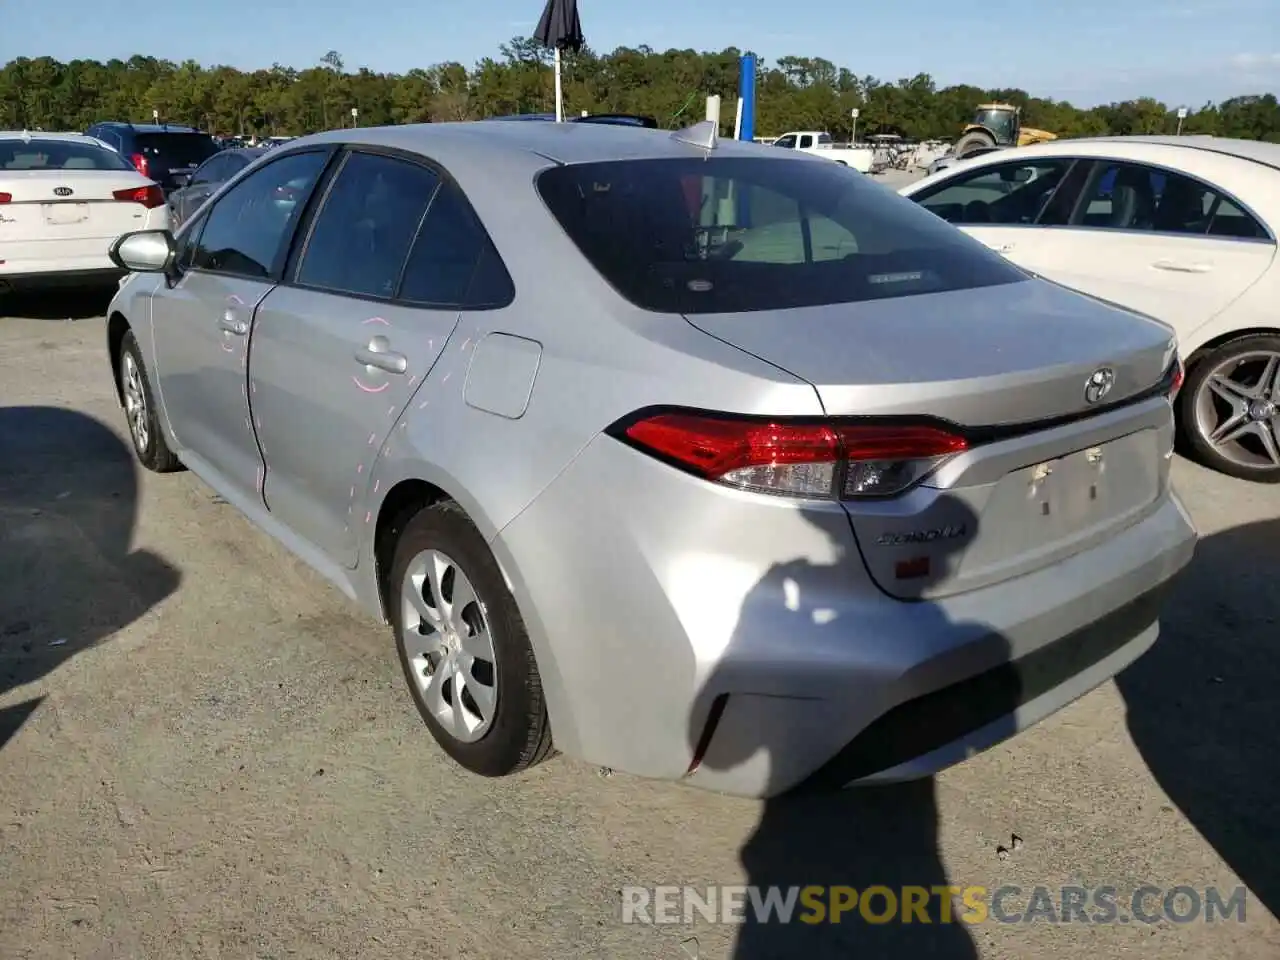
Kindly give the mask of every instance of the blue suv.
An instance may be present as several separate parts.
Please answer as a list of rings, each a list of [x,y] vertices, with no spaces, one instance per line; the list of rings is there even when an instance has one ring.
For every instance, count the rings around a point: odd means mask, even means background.
[[[166,195],[184,185],[194,169],[221,149],[214,137],[195,128],[172,124],[136,124],[125,122],[100,122],[93,125],[83,132],[108,144],[123,156],[143,175],[160,185]]]

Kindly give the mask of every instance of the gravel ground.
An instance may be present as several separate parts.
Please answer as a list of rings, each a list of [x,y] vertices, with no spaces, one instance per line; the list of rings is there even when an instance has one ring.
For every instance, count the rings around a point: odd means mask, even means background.
[[[388,636],[186,473],[159,478],[134,469],[107,371],[99,304],[44,302],[13,308],[42,318],[0,320],[0,854],[0,958],[24,958],[500,958],[945,957],[1268,958],[1280,957],[1280,894],[1276,702],[1280,489],[1243,484],[1176,461],[1175,479],[1205,539],[1170,606],[1160,644],[1128,672],[1036,728],[924,784],[761,805],[554,760],[519,778],[489,782],[458,771],[438,751],[408,701]],[[806,926],[621,923],[620,887],[742,883],[963,886],[1160,885],[1250,887],[1245,923],[1017,923]]]

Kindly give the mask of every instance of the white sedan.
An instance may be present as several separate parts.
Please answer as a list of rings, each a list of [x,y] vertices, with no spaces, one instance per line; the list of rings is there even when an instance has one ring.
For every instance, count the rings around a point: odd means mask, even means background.
[[[1280,218],[1280,144],[1189,136],[1065,140],[988,154],[904,187],[900,191],[1029,271],[1081,291],[1146,313],[1174,326],[1187,367],[1187,379],[1179,400],[1178,416],[1187,451],[1204,464],[1240,478],[1280,483],[1280,269],[1276,258]]]
[[[123,157],[99,140],[79,134],[0,132],[0,293],[57,286],[89,286],[113,283],[123,272],[107,256],[111,243],[123,233],[146,229],[165,229],[170,226],[169,213],[160,187],[134,169]]]

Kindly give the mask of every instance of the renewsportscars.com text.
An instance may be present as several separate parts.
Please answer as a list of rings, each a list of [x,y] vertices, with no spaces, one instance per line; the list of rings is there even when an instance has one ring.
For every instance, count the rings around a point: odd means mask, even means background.
[[[1148,884],[1130,888],[1107,886],[1018,887],[946,886],[872,886],[859,890],[852,887],[660,886],[652,887],[630,886],[621,889],[623,923],[689,924],[698,923],[838,923],[901,924],[1062,923],[1072,924],[1246,922],[1246,888],[1224,889],[1183,885],[1164,887]]]

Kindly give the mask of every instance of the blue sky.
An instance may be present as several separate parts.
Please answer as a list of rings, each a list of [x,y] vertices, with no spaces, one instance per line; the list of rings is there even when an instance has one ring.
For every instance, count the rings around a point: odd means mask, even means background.
[[[707,49],[751,48],[768,60],[789,54],[822,56],[861,74],[893,79],[927,71],[942,85],[966,81],[984,86],[1015,86],[1085,105],[1145,95],[1191,105],[1248,92],[1280,91],[1280,0],[983,0],[885,0],[879,4],[826,0],[781,4],[773,0],[737,0],[736,5],[682,0],[579,0],[585,34],[594,48],[607,51],[621,45]],[[296,67],[310,66],[329,49],[338,49],[348,66],[396,72],[449,59],[471,64],[515,34],[530,34],[541,8],[540,0],[473,0],[467,4],[424,0],[222,0],[139,5],[133,0],[60,0],[53,5],[27,0],[7,0],[0,32],[0,63],[18,56],[51,55],[59,59],[128,57],[134,52],[256,69],[277,61]]]

